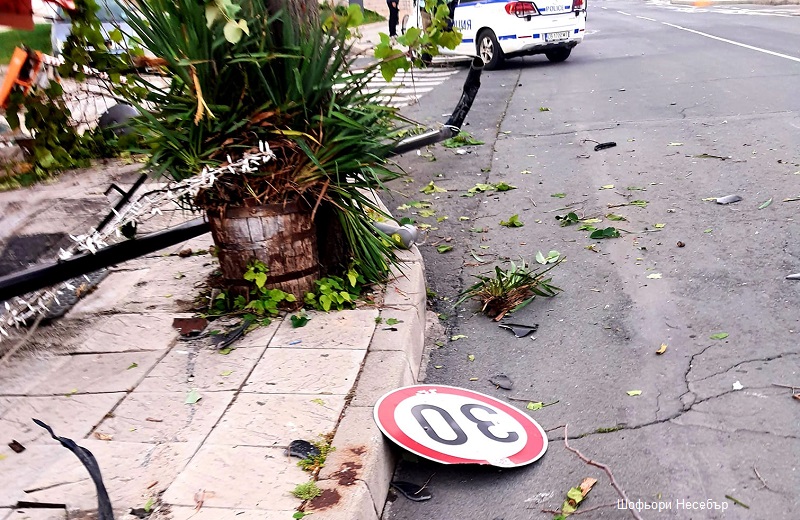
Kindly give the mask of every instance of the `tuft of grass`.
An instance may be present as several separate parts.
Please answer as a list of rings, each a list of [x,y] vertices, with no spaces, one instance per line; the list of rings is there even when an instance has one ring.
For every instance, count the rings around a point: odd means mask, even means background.
[[[460,294],[455,306],[459,305],[467,299],[477,299],[483,304],[481,311],[498,321],[509,312],[513,312],[520,309],[532,301],[536,296],[549,297],[555,296],[561,289],[551,284],[551,278],[545,278],[545,274],[563,261],[563,256],[556,262],[541,271],[531,270],[530,266],[522,259],[519,265],[512,261],[509,269],[504,270],[496,266],[494,276],[472,275],[479,280]]]
[[[8,65],[15,48],[24,44],[35,50],[43,51],[50,55],[52,51],[51,47],[50,34],[51,28],[50,24],[36,24],[32,31],[16,30],[11,30],[0,33],[0,65]]]
[[[302,484],[298,484],[292,492],[293,495],[298,498],[304,500],[310,500],[319,496],[322,492],[314,480]]]

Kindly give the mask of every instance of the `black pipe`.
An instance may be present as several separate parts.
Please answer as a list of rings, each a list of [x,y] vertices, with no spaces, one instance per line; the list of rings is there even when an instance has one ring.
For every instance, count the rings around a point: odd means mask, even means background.
[[[480,78],[484,65],[483,60],[479,57],[474,57],[462,90],[462,95],[446,124],[448,126],[452,126],[460,129],[474,101],[480,87]]]
[[[168,247],[201,235],[210,231],[209,223],[201,217],[172,228],[142,236],[135,239],[113,244],[101,249],[94,253],[83,253],[59,262],[35,266],[20,272],[0,277],[0,301],[10,300],[11,298],[49,287],[82,275],[136,258]]]
[[[404,139],[397,143],[391,152],[392,156],[401,154],[454,137],[458,134],[480,88],[480,78],[484,64],[482,58],[476,57],[473,60],[462,90],[462,95],[444,127],[439,130],[434,130]]]

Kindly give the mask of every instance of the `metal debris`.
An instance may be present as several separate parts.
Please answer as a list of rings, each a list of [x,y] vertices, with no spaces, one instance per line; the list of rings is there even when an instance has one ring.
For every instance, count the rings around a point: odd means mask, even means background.
[[[499,327],[512,331],[517,338],[522,338],[526,336],[532,332],[536,332],[538,329],[538,324],[529,325],[508,323],[506,324],[500,324]]]
[[[738,195],[730,195],[716,198],[715,203],[725,205],[741,201],[742,197]]]
[[[507,375],[503,374],[499,374],[491,377],[489,380],[494,386],[501,388],[505,390],[512,390],[513,386],[513,382]]]

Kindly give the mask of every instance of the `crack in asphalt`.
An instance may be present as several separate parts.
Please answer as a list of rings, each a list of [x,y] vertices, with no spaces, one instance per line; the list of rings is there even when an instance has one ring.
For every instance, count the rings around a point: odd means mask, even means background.
[[[762,362],[766,362],[790,356],[795,356],[800,355],[800,352],[786,352],[773,356],[746,360],[735,364],[726,369],[701,378],[692,380],[691,383],[695,383],[709,379],[718,375],[724,374],[747,363]]]
[[[742,390],[735,390],[731,389],[716,395],[711,396],[698,400],[694,401],[691,405],[672,415],[663,419],[657,419],[653,421],[630,426],[623,423],[615,425],[613,428],[607,428],[605,432],[601,427],[593,431],[583,433],[569,436],[569,440],[575,440],[597,435],[603,435],[619,431],[632,430],[636,430],[668,422],[673,422],[673,424],[680,426],[693,426],[706,428],[722,432],[731,433],[743,432],[768,435],[787,439],[800,440],[800,437],[792,435],[786,435],[770,432],[756,430],[742,429],[729,430],[702,425],[686,424],[674,421],[689,412],[706,413],[700,410],[694,410],[695,406],[709,401],[717,399]],[[765,387],[749,387],[750,390],[772,388],[772,386]],[[550,440],[563,440],[563,437],[555,437]],[[657,400],[661,394],[660,391]]]

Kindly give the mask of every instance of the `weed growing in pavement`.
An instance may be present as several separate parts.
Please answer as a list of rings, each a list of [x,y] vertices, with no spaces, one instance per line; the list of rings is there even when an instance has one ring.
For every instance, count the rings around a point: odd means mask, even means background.
[[[545,278],[545,274],[563,261],[565,257],[561,257],[557,262],[541,270],[532,270],[523,259],[520,264],[510,261],[510,268],[504,270],[496,266],[494,276],[473,275],[479,280],[460,294],[455,304],[457,306],[468,299],[477,299],[483,304],[481,311],[498,321],[506,314],[520,309],[530,303],[536,296],[551,297],[556,295],[561,289],[551,284],[552,278]]]
[[[304,500],[310,500],[319,496],[322,492],[317,485],[315,481],[310,481],[302,484],[298,484],[292,492],[293,495],[298,498]]]
[[[310,455],[297,463],[300,468],[313,474],[315,474],[324,466],[327,456],[336,449],[330,445],[330,440],[324,436],[322,440],[312,443],[319,451],[319,455]]]

